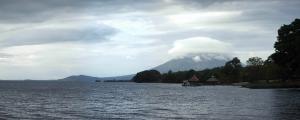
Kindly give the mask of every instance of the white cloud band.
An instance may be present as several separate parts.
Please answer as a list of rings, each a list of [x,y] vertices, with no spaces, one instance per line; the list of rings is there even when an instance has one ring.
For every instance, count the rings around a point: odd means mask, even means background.
[[[214,39],[206,37],[193,37],[195,38],[191,38],[180,40],[175,41],[173,47],[167,52],[170,54],[177,57],[182,56],[189,55],[187,54],[205,53],[227,53],[231,47],[232,45],[228,43]]]

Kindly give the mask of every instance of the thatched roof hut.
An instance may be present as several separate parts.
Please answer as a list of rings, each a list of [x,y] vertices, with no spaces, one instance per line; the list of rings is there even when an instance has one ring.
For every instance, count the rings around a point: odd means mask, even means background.
[[[197,76],[195,75],[194,75],[187,81],[192,82],[199,82],[199,80]]]
[[[218,84],[219,82],[219,81],[216,77],[212,75],[206,82],[206,83],[213,84]]]

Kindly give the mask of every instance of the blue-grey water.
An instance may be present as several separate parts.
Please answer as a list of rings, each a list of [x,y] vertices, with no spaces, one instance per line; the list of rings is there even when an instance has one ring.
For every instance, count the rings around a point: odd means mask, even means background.
[[[190,87],[183,87],[179,84],[161,84],[155,83],[151,84],[123,83],[70,82],[40,81],[10,81],[8,82],[0,82],[0,119],[92,119],[128,119],[132,120],[151,119],[194,119],[217,120],[273,120],[300,119],[300,91],[296,89],[249,89],[232,86],[212,86]]]

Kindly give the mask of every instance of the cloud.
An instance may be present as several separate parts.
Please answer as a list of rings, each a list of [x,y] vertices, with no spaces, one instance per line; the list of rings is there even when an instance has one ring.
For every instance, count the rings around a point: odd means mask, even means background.
[[[43,22],[54,19],[58,19],[67,17],[71,17],[85,15],[96,16],[100,16],[117,13],[124,13],[132,11],[140,11],[155,10],[164,6],[163,2],[159,0],[151,0],[147,1],[143,0],[138,1],[134,0],[87,0],[89,1],[83,0],[50,0],[52,1],[44,0],[0,0],[0,22],[5,23],[30,23]]]
[[[141,71],[152,67],[160,64],[162,60],[168,60],[167,53],[162,51],[167,51],[167,48],[164,48],[164,46],[145,46],[140,48],[136,48],[128,46],[122,44],[118,44],[112,43],[115,41],[109,41],[105,42],[101,42],[92,44],[70,43],[69,42],[56,44],[50,44],[32,45],[8,47],[6,48],[0,49],[1,53],[12,55],[12,57],[7,58],[5,62],[0,60],[0,72],[4,74],[1,75],[1,79],[24,79],[28,78],[33,79],[56,79],[65,77],[70,75],[79,74],[83,74],[102,77],[120,75],[132,74],[137,71]],[[156,56],[164,56],[162,57],[158,57]]]
[[[236,56],[238,56],[243,63],[247,63],[245,62],[251,57],[260,57],[264,60],[266,60],[273,52],[274,54],[274,50],[249,50],[247,51],[235,51],[232,53]]]
[[[0,53],[0,63],[7,63],[9,60],[10,59],[15,56],[13,56],[13,55],[5,53]]]
[[[201,60],[202,59],[198,56],[194,56],[196,57],[193,57],[193,60],[196,62],[200,62]]]
[[[227,21],[233,18],[234,17],[241,15],[243,13],[240,11],[215,11],[209,12],[193,11],[189,11],[189,12],[177,14],[167,16],[168,19],[172,22],[179,25],[189,25],[187,24],[195,25],[195,23],[207,24],[210,23],[222,22]]]
[[[69,42],[83,42],[87,43],[94,42],[99,42],[107,40],[107,37],[111,36],[117,32],[118,31],[110,27],[103,25],[88,25],[72,24],[75,26],[69,27],[63,27],[63,25],[59,27],[54,26],[38,27],[30,28],[7,33],[7,35],[2,37],[0,35],[0,47],[5,47],[16,46],[27,45],[46,44],[50,43]]]
[[[180,40],[175,41],[172,48],[168,51],[168,53],[174,56],[184,56],[189,54],[204,53],[226,53],[231,48],[231,44],[210,38],[206,37],[193,37],[195,38],[191,38]]]

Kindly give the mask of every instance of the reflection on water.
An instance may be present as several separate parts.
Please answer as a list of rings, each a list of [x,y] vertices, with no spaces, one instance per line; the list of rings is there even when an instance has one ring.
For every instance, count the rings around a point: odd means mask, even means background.
[[[13,82],[0,82],[0,118],[7,119],[139,119],[217,119],[226,120],[239,119],[244,120],[251,119],[255,120],[260,119],[264,120],[271,119],[300,119],[300,90],[279,89],[275,90],[269,89],[261,89],[257,90],[242,88],[231,86],[212,86],[190,87],[183,87],[178,84],[147,84],[125,83],[92,83],[43,81],[35,82],[34,81],[26,82]]]

